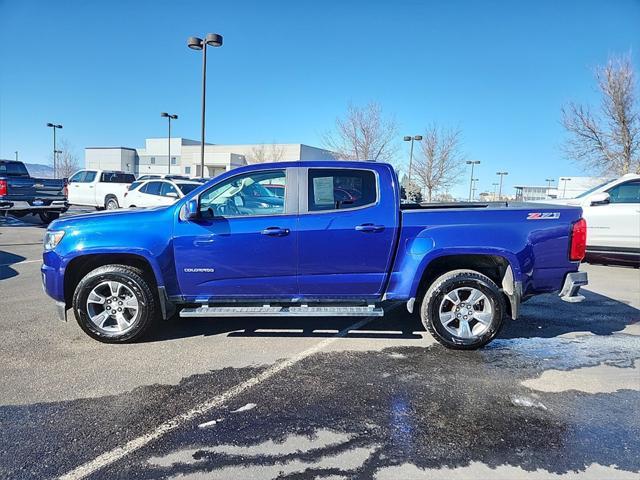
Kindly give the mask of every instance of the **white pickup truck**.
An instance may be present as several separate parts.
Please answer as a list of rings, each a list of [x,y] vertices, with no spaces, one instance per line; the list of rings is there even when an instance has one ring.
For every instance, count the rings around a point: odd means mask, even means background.
[[[91,206],[101,209],[113,210],[118,208],[124,204],[124,198],[130,184],[136,180],[133,174],[116,171],[97,170],[85,169],[77,172],[69,178],[68,191],[68,201],[70,205]]]

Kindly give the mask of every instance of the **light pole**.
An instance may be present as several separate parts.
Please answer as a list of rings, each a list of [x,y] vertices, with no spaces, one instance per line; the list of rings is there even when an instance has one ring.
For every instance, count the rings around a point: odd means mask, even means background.
[[[15,160],[18,161],[18,151],[13,152],[15,153]]]
[[[410,160],[409,164],[408,181],[408,186],[412,185],[411,184],[412,166],[413,149],[414,145],[414,141],[420,141],[424,138],[420,135],[417,135],[413,136],[404,136],[403,139],[405,141],[409,141],[411,142],[410,151]]]
[[[501,192],[502,188],[503,178],[505,175],[508,175],[508,172],[504,171],[500,171],[495,173],[500,176],[499,188],[498,199],[499,201],[501,198]]]
[[[166,112],[162,112],[160,117],[167,118],[168,120],[168,172],[170,175],[171,171],[171,146],[170,142],[171,138],[171,120],[177,120],[179,115],[175,114],[170,114]]]
[[[56,153],[56,130],[61,128],[62,130],[63,126],[59,124],[47,123],[46,126],[52,128],[53,130],[53,162],[54,178],[57,178],[57,174]]]
[[[562,177],[558,180],[563,181],[564,181],[563,194],[562,199],[566,198],[566,190],[567,182],[572,180],[568,177]]]
[[[220,34],[210,33],[206,35],[204,40],[198,37],[189,37],[187,44],[188,47],[194,50],[202,50],[203,54],[202,69],[202,101],[201,124],[201,176],[204,177],[204,156],[205,134],[205,114],[206,92],[206,60],[207,46],[217,47],[221,47],[223,43],[223,38]]]
[[[56,172],[54,172],[54,176],[57,176],[58,172],[59,174],[58,170],[60,170],[59,159],[59,154],[60,156],[63,152],[60,150],[54,150],[54,154],[56,159],[56,163],[57,167]]]
[[[472,178],[472,196],[471,200],[474,200],[476,195],[476,190],[477,182],[480,180],[477,178]]]
[[[492,183],[493,189],[493,201],[496,201],[497,189],[496,187],[499,185],[497,182],[493,182],[495,183]]]
[[[469,193],[469,200],[470,202],[472,198],[473,180],[474,166],[481,163],[480,161],[473,161],[469,160],[465,163],[471,165],[471,177]]]
[[[547,182],[547,188],[546,195],[549,196],[549,191],[551,187],[551,183],[553,183],[554,179],[553,179],[548,178],[544,180]]]

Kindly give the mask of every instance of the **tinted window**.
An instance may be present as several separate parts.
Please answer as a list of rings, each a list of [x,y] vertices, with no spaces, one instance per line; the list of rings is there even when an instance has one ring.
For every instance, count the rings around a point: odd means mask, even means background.
[[[168,196],[166,195],[172,192],[176,194],[177,196],[177,192],[175,188],[171,183],[167,182],[162,182],[161,193],[162,196]]]
[[[374,172],[367,170],[333,169],[310,169],[308,173],[308,211],[316,211],[355,208],[375,203],[377,198],[376,179]]]
[[[182,192],[185,196],[196,188],[200,186],[199,184],[189,184],[183,183],[181,184],[177,184],[179,188]]]
[[[89,183],[94,181],[96,177],[97,172],[93,171],[86,171],[84,176],[81,181],[83,183]]]
[[[616,186],[609,190],[610,200],[611,203],[640,203],[640,180],[633,180],[635,181],[626,182]]]
[[[101,182],[108,183],[131,183],[135,181],[135,176],[132,174],[121,173],[115,172],[104,172],[101,176]]]
[[[135,181],[129,185],[128,190],[131,191],[137,189],[140,185],[144,183],[143,181]]]
[[[145,187],[146,189],[144,193],[146,193],[152,195],[160,195],[162,184],[164,182],[152,181],[147,183]]]
[[[86,172],[84,171],[80,171],[73,175],[69,180],[70,184],[72,182],[82,182]]]
[[[0,164],[0,174],[9,176],[20,177],[28,177],[29,174],[24,164],[17,162],[4,162]]]
[[[203,217],[210,218],[214,216],[221,217],[267,215],[272,215],[284,213],[284,199],[274,196],[265,186],[273,183],[286,186],[286,178],[284,170],[254,172],[230,178],[212,187],[200,196],[200,210]]]

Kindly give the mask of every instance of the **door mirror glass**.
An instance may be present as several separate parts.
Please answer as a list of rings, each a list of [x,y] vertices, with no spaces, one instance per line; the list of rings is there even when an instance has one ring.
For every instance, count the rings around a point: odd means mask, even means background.
[[[606,192],[600,192],[593,195],[589,198],[591,207],[592,206],[603,205],[610,203],[610,195]]]
[[[185,213],[185,218],[188,220],[192,220],[198,218],[199,214],[198,199],[192,199],[188,201],[185,205],[184,209]]]

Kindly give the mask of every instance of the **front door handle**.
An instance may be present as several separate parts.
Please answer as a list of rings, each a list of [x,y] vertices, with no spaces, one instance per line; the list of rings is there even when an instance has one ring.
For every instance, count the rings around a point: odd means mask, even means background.
[[[268,227],[261,231],[262,236],[263,235],[274,236],[285,236],[289,234],[290,230],[286,228],[274,227]]]
[[[210,234],[212,235],[200,236],[195,238],[193,242],[194,247],[195,246],[204,246],[213,244],[215,241],[215,234]]]
[[[384,225],[376,225],[371,223],[367,223],[365,224],[359,225],[355,227],[355,230],[358,231],[368,233],[382,232],[385,228]]]

